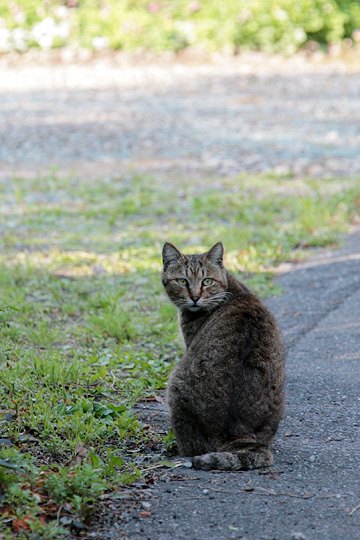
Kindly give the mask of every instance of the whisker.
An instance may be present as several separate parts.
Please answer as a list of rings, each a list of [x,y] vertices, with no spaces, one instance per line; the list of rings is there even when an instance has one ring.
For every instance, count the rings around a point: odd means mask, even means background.
[[[211,297],[212,299],[217,298],[229,298],[233,295],[229,292],[225,291],[224,292],[220,292],[215,294]]]
[[[205,300],[203,304],[204,306],[208,306],[209,308],[218,306],[219,305],[230,298],[231,297],[231,293],[227,292],[220,292],[215,294],[211,297],[209,299]]]
[[[203,300],[199,306],[200,307],[207,312],[211,312],[223,303],[227,301],[232,296],[231,292],[226,291],[216,293],[208,299]],[[171,299],[180,312],[184,312],[193,305],[185,298],[172,298]]]

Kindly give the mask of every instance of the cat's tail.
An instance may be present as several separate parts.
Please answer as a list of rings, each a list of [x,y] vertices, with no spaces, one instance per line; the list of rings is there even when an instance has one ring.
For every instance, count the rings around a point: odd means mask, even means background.
[[[273,464],[273,456],[270,448],[258,448],[258,449],[250,450],[246,449],[232,452],[212,452],[198,456],[192,457],[192,464],[195,469],[212,470],[212,469],[221,470],[245,470],[268,467]]]

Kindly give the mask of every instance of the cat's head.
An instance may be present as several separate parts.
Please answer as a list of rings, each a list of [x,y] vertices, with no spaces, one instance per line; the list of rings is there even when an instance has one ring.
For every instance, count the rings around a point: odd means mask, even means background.
[[[216,308],[228,298],[226,270],[223,265],[223,255],[224,251],[222,243],[218,242],[208,252],[200,254],[186,255],[182,254],[175,246],[169,243],[165,243],[162,253],[163,259],[163,270],[162,281],[166,291],[171,301],[182,311],[188,310],[193,312],[200,311],[211,311]]]

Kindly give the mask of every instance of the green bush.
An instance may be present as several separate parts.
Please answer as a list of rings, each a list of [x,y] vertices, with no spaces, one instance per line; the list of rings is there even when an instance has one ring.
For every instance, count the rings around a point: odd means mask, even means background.
[[[64,2],[52,0],[45,2],[38,0],[3,0],[0,5],[0,51],[6,52],[12,50],[24,51],[32,47],[51,49],[67,45],[98,50],[110,48],[128,50],[144,49],[156,51],[177,51],[193,45],[199,45],[208,50],[220,50],[225,47],[235,51],[242,47],[289,53],[294,52],[310,39],[324,45],[334,43],[353,36],[355,31],[360,28],[360,0],[250,0],[232,0],[217,2],[209,0],[68,0]]]

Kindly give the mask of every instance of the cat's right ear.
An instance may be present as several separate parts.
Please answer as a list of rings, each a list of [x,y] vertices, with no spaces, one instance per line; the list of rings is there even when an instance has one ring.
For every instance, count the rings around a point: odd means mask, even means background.
[[[222,242],[218,242],[212,247],[206,255],[207,259],[220,266],[221,267],[223,266],[223,262],[224,248]]]
[[[171,264],[178,261],[183,256],[180,252],[173,244],[166,242],[163,247],[162,254],[164,270]]]

